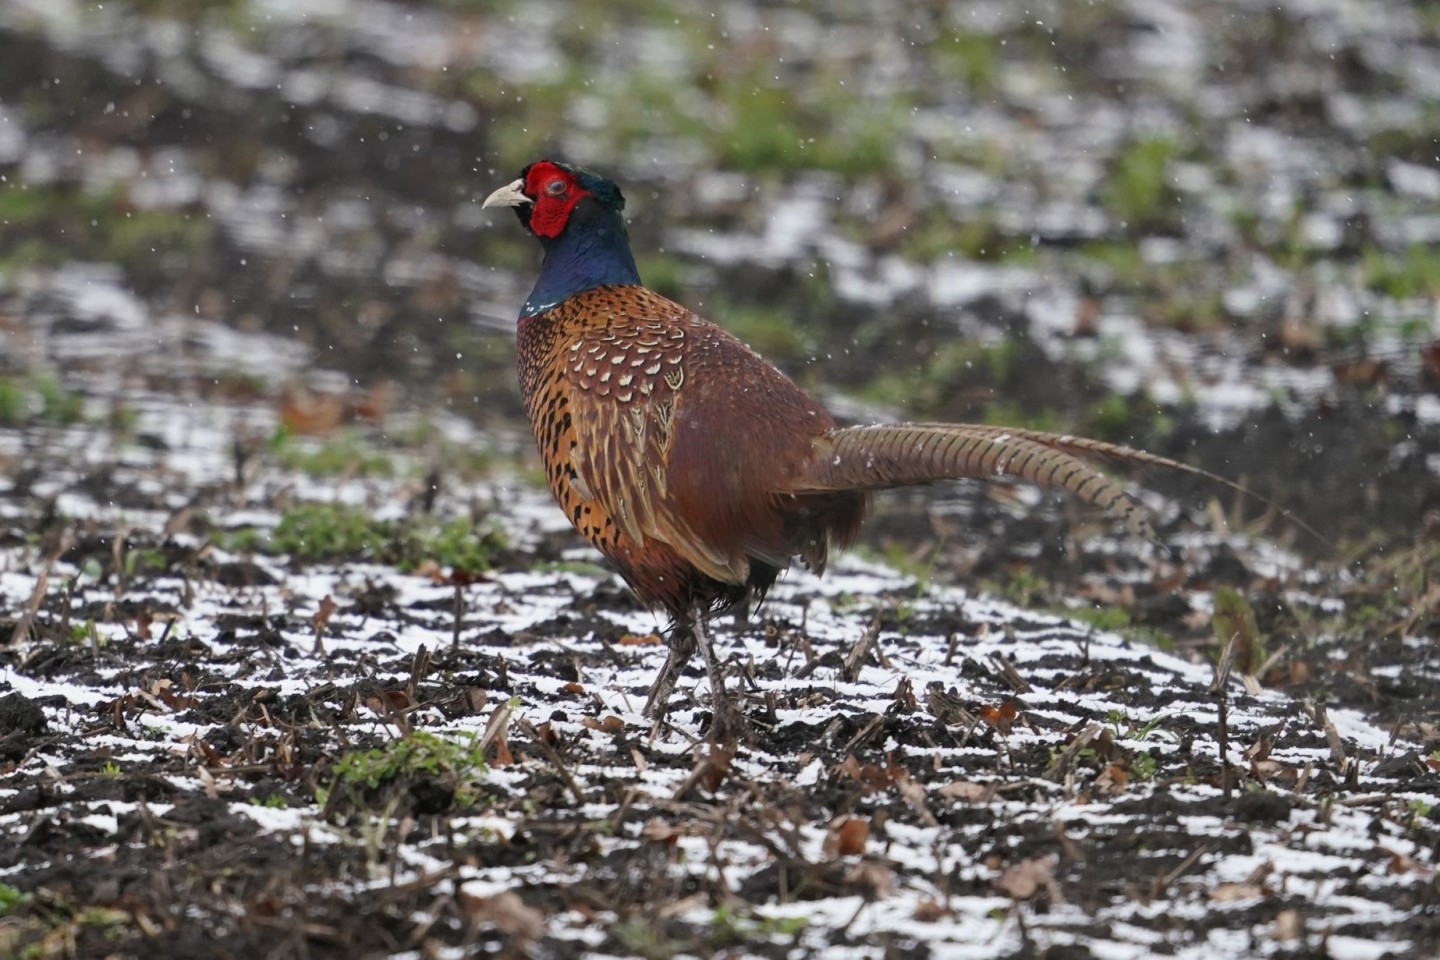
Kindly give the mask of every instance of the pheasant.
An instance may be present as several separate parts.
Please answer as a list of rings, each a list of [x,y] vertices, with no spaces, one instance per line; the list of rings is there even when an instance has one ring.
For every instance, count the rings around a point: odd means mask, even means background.
[[[488,196],[482,207],[511,207],[544,249],[538,280],[520,312],[516,336],[519,382],[552,493],[581,535],[614,564],[639,600],[671,617],[667,659],[647,696],[645,716],[662,718],[679,670],[699,646],[707,667],[713,702],[712,736],[739,722],[705,626],[713,614],[757,602],[796,558],[819,575],[831,552],[853,543],[875,490],[959,478],[1009,478],[1061,489],[1102,508],[1153,540],[1143,511],[1122,486],[1088,461],[1098,457],[1210,475],[1205,471],[1127,447],[1038,431],[971,424],[907,423],[840,427],[820,405],[748,346],[715,324],[641,285],[622,216],[624,197],[615,183],[583,168],[543,159]]]

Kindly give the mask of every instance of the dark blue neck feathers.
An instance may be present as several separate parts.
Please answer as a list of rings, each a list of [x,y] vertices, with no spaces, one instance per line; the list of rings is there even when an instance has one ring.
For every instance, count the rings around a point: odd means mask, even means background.
[[[586,198],[576,205],[564,230],[555,238],[540,237],[545,254],[537,282],[521,310],[520,317],[531,317],[549,310],[573,295],[598,286],[620,284],[640,284],[640,280],[620,213],[591,198]]]

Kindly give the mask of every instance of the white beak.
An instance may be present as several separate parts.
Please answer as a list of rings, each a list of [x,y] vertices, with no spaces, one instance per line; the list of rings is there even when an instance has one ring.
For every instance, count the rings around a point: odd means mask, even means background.
[[[522,206],[534,202],[523,193],[524,180],[518,179],[513,182],[496,190],[487,197],[482,205],[482,209],[501,206],[510,207]]]

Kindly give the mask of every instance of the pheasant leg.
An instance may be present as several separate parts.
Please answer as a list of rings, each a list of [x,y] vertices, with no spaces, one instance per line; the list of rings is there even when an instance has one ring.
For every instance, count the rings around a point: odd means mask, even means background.
[[[744,722],[737,704],[730,696],[725,687],[723,666],[719,661],[706,630],[703,618],[696,615],[692,623],[693,634],[704,659],[711,688],[713,718],[709,739],[720,744],[733,744],[744,731]]]
[[[649,691],[643,715],[657,721],[664,718],[679,672],[695,652],[695,629],[691,620],[676,622],[671,632],[668,643],[668,655],[665,663]]]

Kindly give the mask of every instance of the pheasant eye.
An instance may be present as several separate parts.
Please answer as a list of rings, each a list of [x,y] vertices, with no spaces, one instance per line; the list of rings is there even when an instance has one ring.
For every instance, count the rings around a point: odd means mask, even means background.
[[[552,197],[558,197],[562,196],[566,193],[567,187],[566,182],[560,179],[555,179],[546,184],[545,188],[545,192]]]

